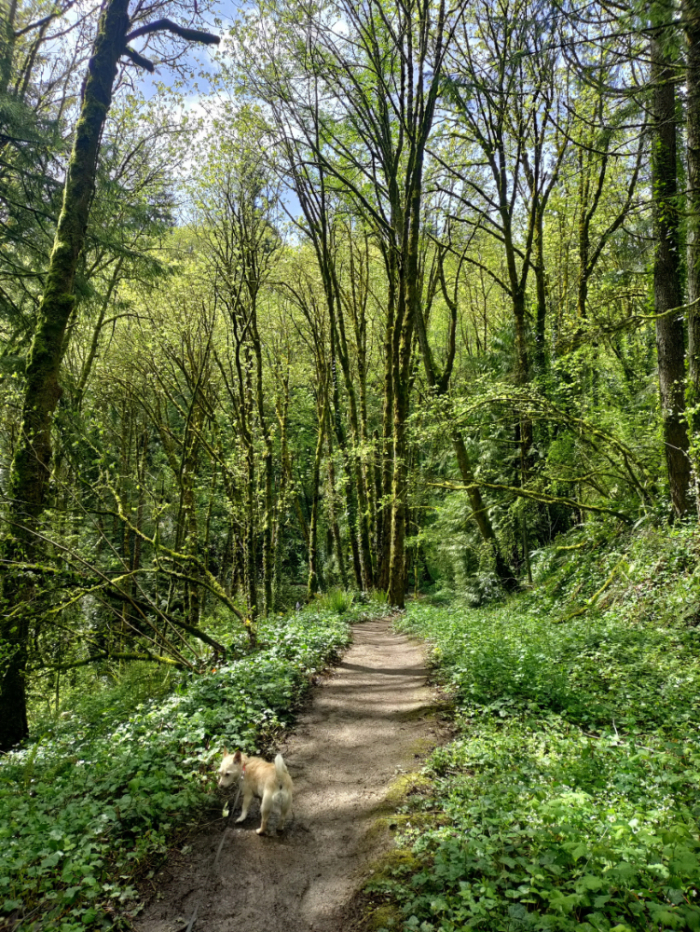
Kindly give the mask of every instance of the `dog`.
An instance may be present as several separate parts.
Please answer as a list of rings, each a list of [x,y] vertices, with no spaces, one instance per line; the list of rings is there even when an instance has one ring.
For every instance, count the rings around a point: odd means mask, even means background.
[[[227,788],[240,781],[243,795],[242,812],[236,822],[241,823],[247,818],[249,806],[254,796],[261,799],[261,824],[257,831],[260,836],[265,834],[270,815],[274,813],[278,816],[277,832],[282,832],[291,809],[292,803],[293,784],[282,755],[278,753],[273,764],[258,757],[250,757],[237,751],[231,755],[224,747],[224,757],[218,772],[218,787]]]

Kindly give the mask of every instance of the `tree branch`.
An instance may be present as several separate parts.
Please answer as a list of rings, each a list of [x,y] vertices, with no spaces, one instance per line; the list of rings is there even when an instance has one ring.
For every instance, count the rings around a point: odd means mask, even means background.
[[[155,66],[151,61],[129,47],[125,47],[123,54],[126,56],[136,65],[143,68],[151,73],[155,72]]]
[[[88,665],[94,663],[117,660],[127,661],[132,661],[136,660],[153,662],[166,665],[173,666],[179,669],[188,669],[177,661],[165,656],[158,656],[149,652],[143,653],[111,653],[105,652],[98,655],[84,659],[57,666],[43,668],[47,672],[62,672],[79,667]]]
[[[563,504],[575,509],[580,509],[614,516],[628,525],[632,523],[630,517],[623,513],[607,507],[591,505],[566,497],[549,495],[544,493],[504,484],[481,481],[471,483],[435,482],[426,483],[431,487],[442,488],[457,491],[468,491],[472,489],[485,488],[508,492],[518,497],[550,504]]]
[[[128,43],[139,37],[161,31],[168,31],[188,41],[198,42],[206,44],[220,44],[220,37],[207,32],[183,27],[166,18],[163,18],[135,29],[127,35],[125,41]]]

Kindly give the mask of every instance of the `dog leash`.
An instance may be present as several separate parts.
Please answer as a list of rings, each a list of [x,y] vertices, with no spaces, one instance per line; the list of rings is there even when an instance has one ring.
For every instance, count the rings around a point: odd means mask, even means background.
[[[222,835],[211,869],[213,872],[217,865],[219,860],[228,829],[231,817],[236,809],[238,804],[242,789],[242,779],[240,779],[238,788],[233,805],[229,807]],[[185,929],[185,932],[191,932],[197,919],[199,908],[201,901],[200,895],[200,901],[196,904],[191,917]]]
[[[229,809],[224,830],[213,864],[213,869],[217,866],[227,832],[229,828],[230,819],[237,807],[241,793],[243,780],[241,778],[233,805]]]

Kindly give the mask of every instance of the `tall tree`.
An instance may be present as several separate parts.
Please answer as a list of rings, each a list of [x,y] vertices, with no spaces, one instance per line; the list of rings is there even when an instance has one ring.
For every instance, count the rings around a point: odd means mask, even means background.
[[[382,0],[372,0],[363,5],[342,1],[336,11],[299,5],[273,7],[275,18],[274,36],[270,33],[268,5],[260,9],[257,33],[270,39],[261,43],[263,54],[259,68],[245,68],[253,72],[253,89],[261,94],[294,141],[303,140],[308,154],[302,161],[324,175],[327,184],[349,202],[375,236],[383,258],[387,284],[385,343],[385,438],[391,445],[390,487],[382,491],[391,500],[389,547],[379,581],[385,582],[392,605],[404,604],[406,580],[405,546],[408,492],[408,455],[406,427],[413,381],[412,358],[416,321],[422,314],[422,275],[424,188],[428,141],[433,131],[446,54],[467,4],[405,0],[390,4]],[[342,332],[338,315],[338,359],[345,368]],[[349,398],[354,394],[349,368],[345,377]],[[362,503],[362,528],[369,503],[368,494]],[[326,226],[328,218],[322,214],[317,222]]]
[[[682,517],[688,512],[691,475],[688,432],[685,414],[685,346],[682,280],[682,260],[680,248],[680,222],[677,174],[677,137],[675,85],[678,75],[678,63],[673,51],[675,29],[672,25],[673,9],[671,3],[665,2],[656,7],[658,20],[654,23],[650,41],[651,79],[651,158],[655,244],[654,265],[654,288],[658,369],[664,447],[671,498],[675,514]]]
[[[459,184],[451,186],[452,196],[462,204],[462,221],[472,227],[481,227],[500,244],[503,258],[501,270],[484,269],[501,287],[511,303],[515,335],[514,382],[522,388],[529,384],[533,373],[532,352],[528,320],[528,288],[532,270],[536,272],[539,318],[544,314],[544,273],[542,251],[544,243],[544,212],[558,176],[567,146],[566,117],[558,102],[557,57],[551,48],[555,32],[542,0],[499,0],[479,4],[477,16],[464,22],[452,54],[448,87],[453,113],[451,132],[459,144],[447,168]],[[522,481],[526,480],[532,458],[533,426],[526,415],[519,423]],[[479,267],[479,259],[467,254],[467,261]]]
[[[226,385],[234,405],[239,436],[245,447],[248,472],[246,487],[248,521],[246,530],[248,606],[252,618],[257,612],[256,578],[258,570],[255,556],[257,536],[257,448],[261,443],[264,450],[262,476],[262,514],[263,612],[272,611],[274,490],[272,437],[269,413],[266,408],[263,374],[263,347],[259,324],[263,291],[270,278],[281,244],[276,224],[279,218],[279,182],[260,158],[260,150],[265,141],[264,133],[249,114],[241,113],[235,124],[217,125],[205,145],[209,155],[205,159],[208,177],[200,182],[196,200],[201,221],[199,235],[205,246],[205,263],[212,274],[216,297],[228,314],[235,364],[229,365],[217,355],[217,361],[222,372],[228,371]]]
[[[699,0],[685,0],[682,4],[682,17],[686,40],[686,74],[687,96],[686,104],[687,120],[686,129],[688,186],[686,234],[687,238],[687,280],[688,318],[689,400],[693,412],[691,416],[694,433],[700,431],[700,410],[696,410],[700,404],[700,4]]]
[[[166,31],[189,41],[220,42],[213,34],[185,28],[165,18],[131,29],[128,0],[109,0],[102,12],[82,94],[79,117],[65,183],[62,206],[36,326],[26,366],[20,435],[11,467],[9,485],[11,534],[6,551],[14,561],[32,563],[35,550],[33,532],[46,504],[52,457],[51,431],[53,416],[60,396],[59,371],[66,348],[66,332],[75,304],[74,281],[85,238],[95,181],[101,136],[111,103],[120,59],[125,56],[139,66],[153,71],[152,63],[129,45],[138,38]],[[5,668],[0,699],[0,751],[10,748],[28,733],[24,676],[30,622],[26,614],[1,625],[0,638],[9,646],[10,656]],[[25,581],[7,578],[3,593],[7,603],[27,602],[32,587]]]

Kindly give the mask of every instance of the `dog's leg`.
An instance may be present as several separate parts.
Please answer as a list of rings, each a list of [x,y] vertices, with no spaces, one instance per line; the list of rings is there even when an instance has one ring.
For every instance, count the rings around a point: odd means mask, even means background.
[[[277,832],[280,833],[284,830],[287,819],[291,810],[291,798],[287,797],[286,803],[282,804],[281,812],[277,828]]]
[[[265,792],[261,804],[261,816],[262,818],[261,825],[257,831],[259,835],[265,834],[269,817],[270,814],[273,808],[273,794]]]
[[[253,796],[252,790],[250,790],[246,787],[244,790],[242,807],[242,811],[240,816],[236,819],[236,823],[244,822],[247,817],[249,807],[252,800]]]

